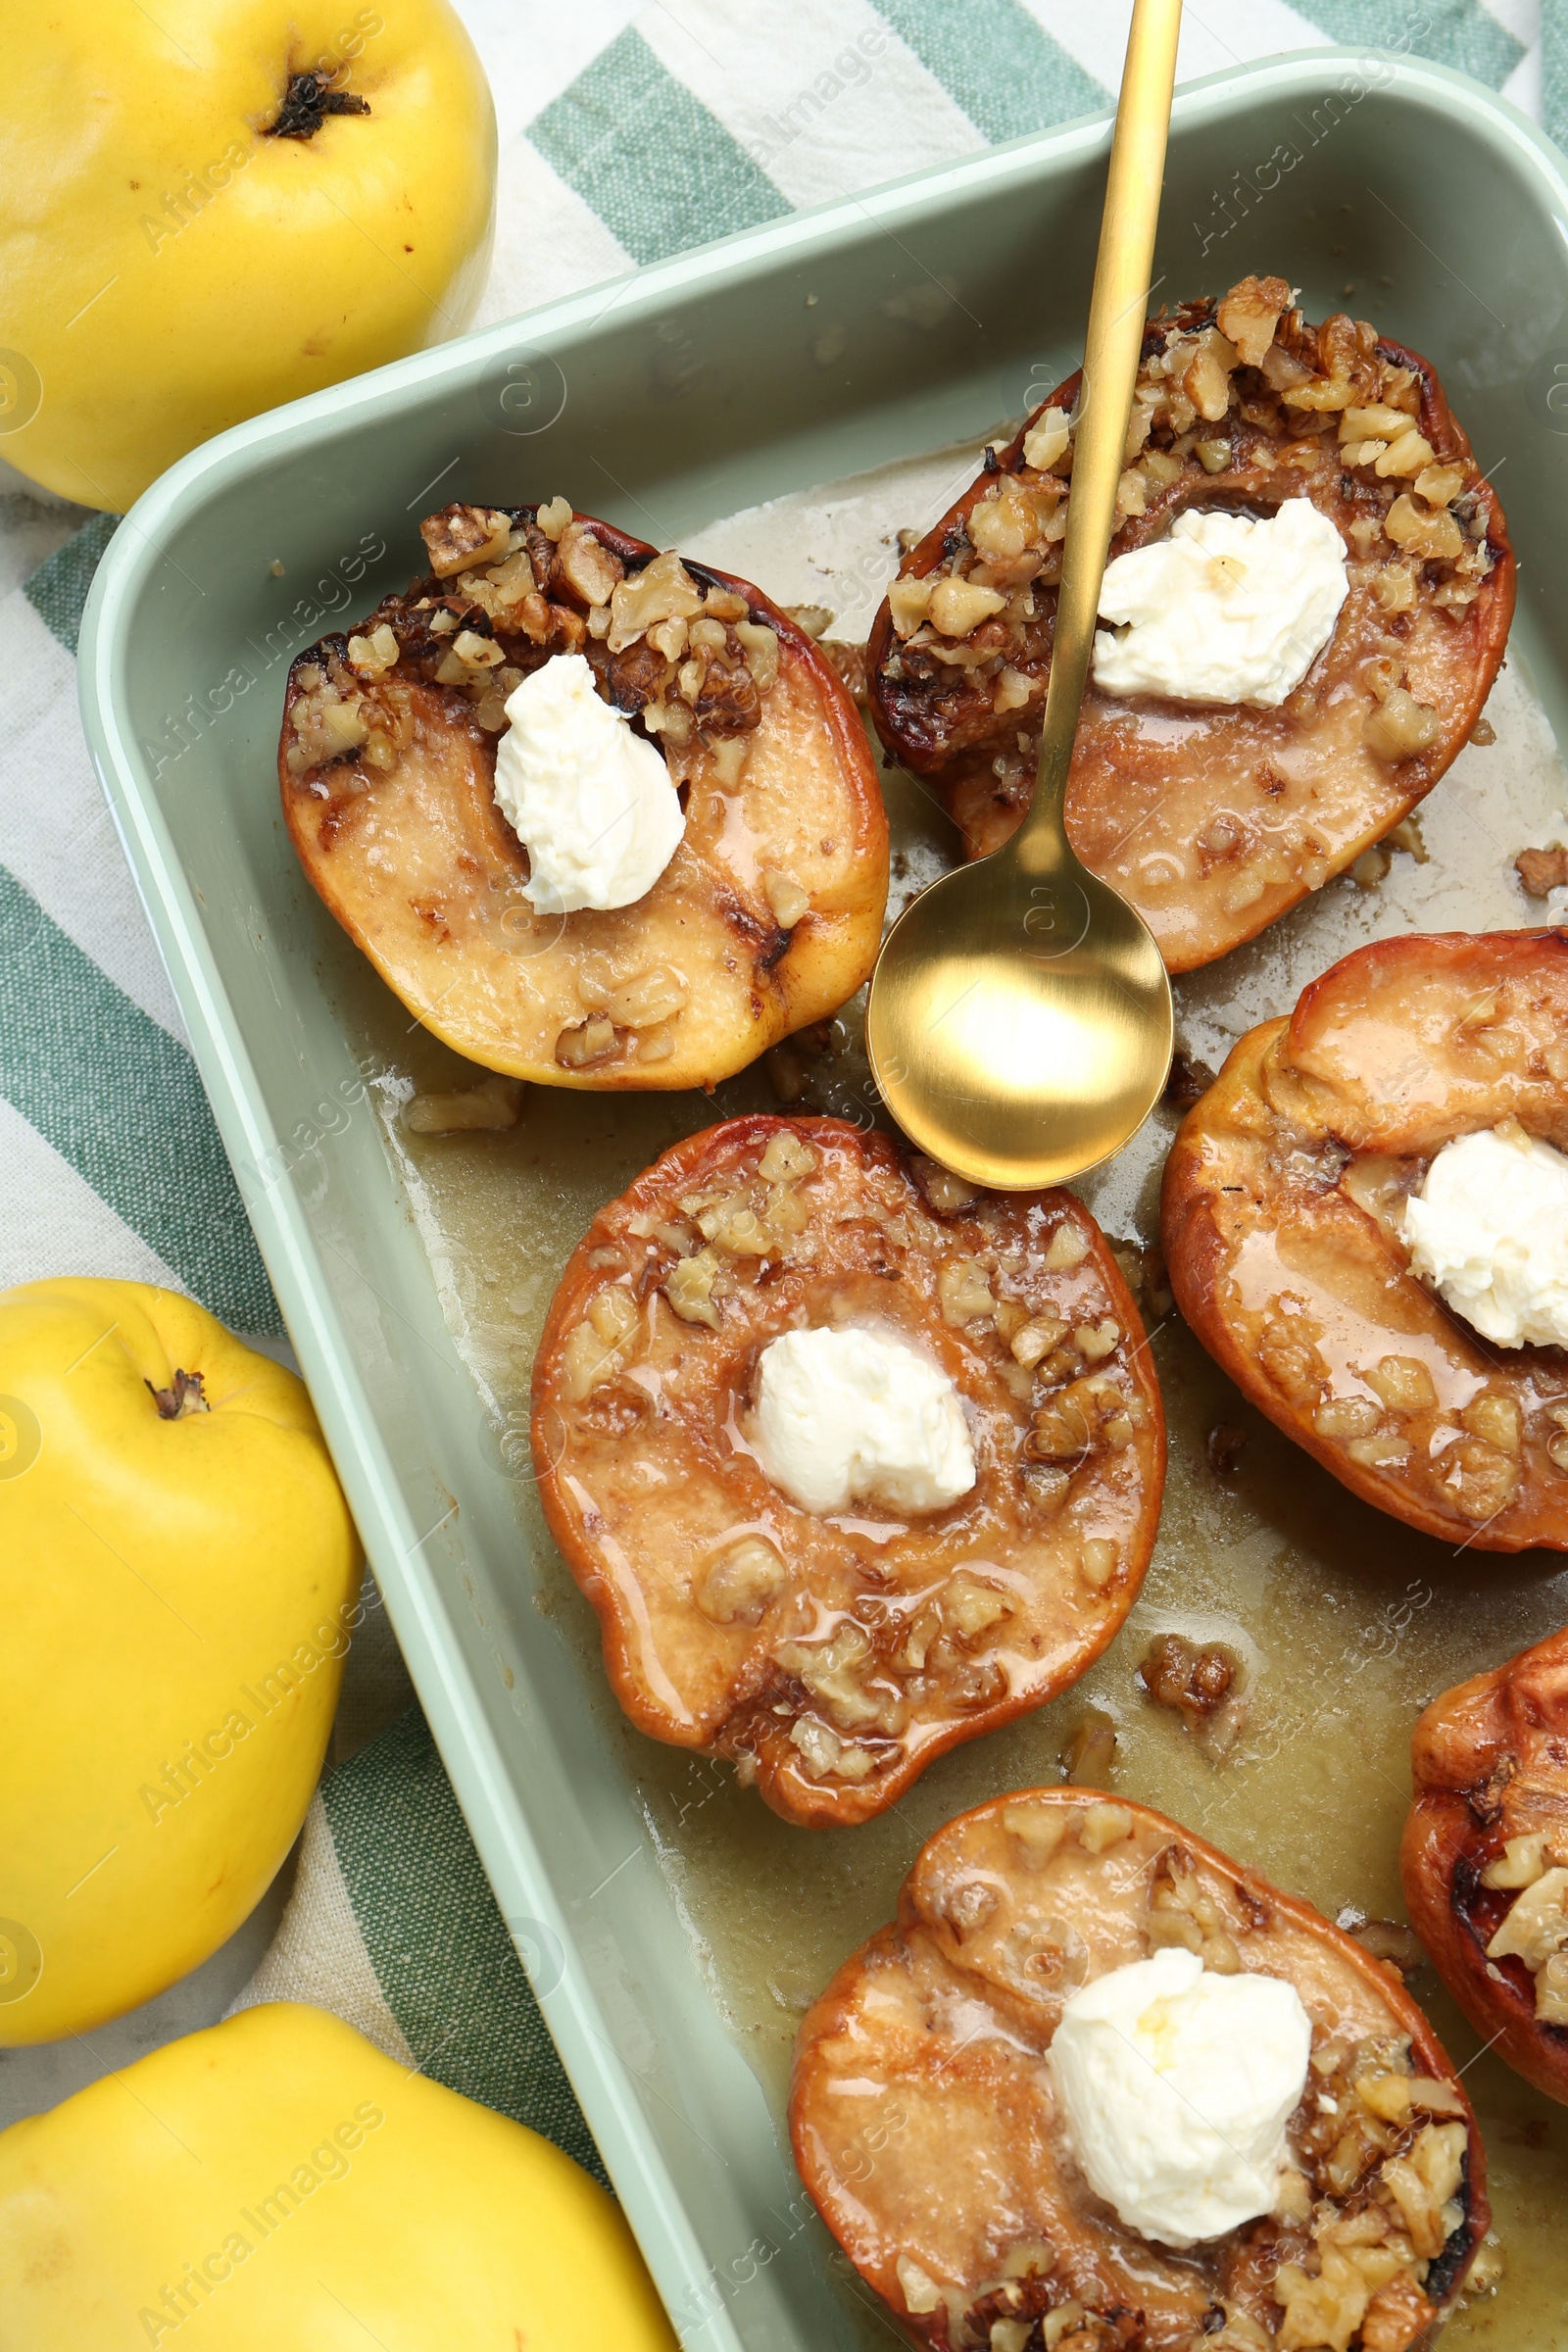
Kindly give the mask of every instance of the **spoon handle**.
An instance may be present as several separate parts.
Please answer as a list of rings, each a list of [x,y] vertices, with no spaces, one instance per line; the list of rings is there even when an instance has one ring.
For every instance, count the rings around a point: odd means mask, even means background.
[[[1066,780],[1089,667],[1146,318],[1181,20],[1181,0],[1136,0],[1121,84],[1088,325],[1051,671],[1035,788],[1017,847],[1036,856],[1061,840]]]

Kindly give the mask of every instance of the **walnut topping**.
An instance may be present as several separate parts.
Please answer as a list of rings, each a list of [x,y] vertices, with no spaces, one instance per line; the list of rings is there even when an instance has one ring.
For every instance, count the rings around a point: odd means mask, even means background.
[[[787,931],[794,929],[810,909],[810,897],[793,877],[779,869],[770,868],[763,871],[761,878],[762,891],[770,909],[781,928]]]
[[[457,1092],[417,1094],[406,1104],[401,1118],[408,1131],[426,1136],[477,1130],[505,1130],[516,1126],[523,1093],[521,1082],[499,1075],[492,1075],[473,1087]]]
[[[1181,1844],[1172,1844],[1157,1859],[1150,1884],[1148,1933],[1152,1950],[1174,1945],[1196,1952],[1206,1967],[1220,1974],[1236,1974],[1242,1966],[1230,1922],[1191,1853]]]
[[[1443,734],[1443,721],[1437,710],[1421,705],[1403,687],[1393,686],[1381,704],[1370,711],[1362,726],[1361,740],[1377,758],[1394,762],[1421,756],[1433,748]]]
[[[1528,896],[1544,900],[1552,889],[1568,886],[1568,846],[1554,844],[1544,849],[1526,849],[1515,858],[1514,865],[1521,886]],[[1478,740],[1474,731],[1471,740]]]
[[[1483,1524],[1494,1517],[1512,1497],[1519,1484],[1519,1465],[1509,1455],[1482,1441],[1466,1438],[1444,1448],[1439,1459],[1438,1483],[1461,1516],[1472,1523]]]
[[[681,1320],[717,1329],[719,1318],[714,1302],[715,1286],[720,1270],[718,1260],[712,1249],[704,1249],[676,1263],[666,1276],[662,1286],[664,1295],[672,1310]]]
[[[1085,1710],[1069,1735],[1060,1752],[1059,1762],[1064,1782],[1081,1787],[1102,1787],[1108,1781],[1117,1743],[1117,1733],[1114,1720],[1104,1709],[1091,1706]]]
[[[652,1029],[675,1017],[685,1006],[690,993],[684,977],[671,966],[662,965],[643,970],[603,991],[600,1010],[616,1026],[639,1031]]]
[[[1112,1377],[1093,1374],[1075,1381],[1047,1400],[1036,1413],[1023,1449],[1030,1460],[1059,1462],[1080,1459],[1100,1450],[1118,1450],[1131,1443],[1135,1433],[1131,1396]]]
[[[1071,429],[1066,412],[1049,406],[1035,418],[1024,438],[1023,454],[1025,465],[1037,471],[1049,474],[1068,450]]]
[[[940,1216],[956,1216],[972,1206],[978,1198],[975,1186],[921,1154],[912,1154],[910,1160],[910,1172],[924,1200]]]
[[[978,623],[1003,610],[1007,600],[998,589],[952,577],[940,581],[930,595],[929,612],[932,625],[946,637],[956,639],[966,637]]]
[[[348,641],[348,659],[353,667],[362,674],[371,678],[378,677],[398,662],[400,648],[396,633],[387,623],[381,622],[367,635],[351,635]]]
[[[557,1040],[554,1057],[562,1067],[571,1069],[587,1068],[614,1057],[621,1049],[613,1024],[606,1015],[596,1013],[579,1022],[563,1027]]]
[[[819,1165],[818,1155],[811,1146],[787,1129],[780,1129],[770,1139],[759,1162],[759,1174],[770,1183],[787,1182],[804,1178],[813,1173]]]
[[[564,579],[588,607],[607,605],[618,583],[624,578],[624,565],[612,550],[606,548],[596,535],[581,522],[569,521],[559,536],[556,561]]]
[[[785,1563],[774,1545],[758,1535],[747,1535],[730,1544],[710,1566],[697,1590],[697,1603],[707,1617],[716,1624],[756,1626],[786,1590],[791,1579]]]
[[[1156,1702],[1179,1713],[1191,1729],[1212,1717],[1233,1693],[1241,1667],[1233,1652],[1218,1644],[1201,1648],[1177,1633],[1166,1633],[1152,1642],[1138,1670],[1138,1678]]]
[[[944,1318],[949,1324],[960,1327],[979,1318],[992,1316],[995,1305],[989,1276],[974,1258],[960,1257],[944,1261],[938,1272],[938,1294]]]
[[[440,579],[474,565],[497,562],[506,552],[512,528],[510,515],[503,511],[454,503],[421,522],[419,528],[429,556],[431,570]]]
[[[1274,339],[1280,317],[1291,305],[1291,290],[1284,278],[1250,275],[1234,286],[1218,306],[1216,314],[1219,328],[1235,347],[1242,362],[1250,367],[1260,367]]]
[[[789,1738],[800,1753],[803,1767],[813,1780],[841,1779],[855,1784],[865,1781],[876,1768],[877,1758],[874,1750],[858,1742],[847,1742],[813,1715],[800,1717],[791,1727]]]
[[[564,1349],[565,1390],[570,1401],[580,1401],[616,1376],[623,1366],[640,1318],[630,1291],[615,1286],[600,1290],[591,1300],[585,1318],[569,1333]]]
[[[653,626],[675,617],[689,619],[703,611],[703,597],[675,551],[668,551],[655,558],[642,571],[617,583],[610,600],[611,621],[607,642],[611,654],[622,653]]]

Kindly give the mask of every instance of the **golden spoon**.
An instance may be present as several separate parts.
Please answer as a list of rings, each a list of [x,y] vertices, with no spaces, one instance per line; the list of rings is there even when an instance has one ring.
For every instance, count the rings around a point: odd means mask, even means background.
[[[1141,1127],[1164,1086],[1172,1052],[1173,1003],[1160,953],[1140,915],[1079,861],[1066,837],[1063,795],[1088,672],[1144,328],[1175,69],[1182,0],[1137,0],[1124,68],[1091,305],[1051,671],[1034,795],[1020,830],[995,854],[944,875],[909,906],[885,940],[871,983],[865,1034],[873,1072],[888,1109],[922,1152],[969,1180],[1000,1189],[1029,1190],[1065,1181],[1109,1156]]]

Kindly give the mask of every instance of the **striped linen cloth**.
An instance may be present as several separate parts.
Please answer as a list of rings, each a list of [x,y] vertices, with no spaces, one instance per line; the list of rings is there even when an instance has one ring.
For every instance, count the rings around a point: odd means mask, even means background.
[[[490,71],[501,130],[499,238],[480,320],[492,321],[707,240],[1104,106],[1118,78],[1131,3],[1124,0],[581,0],[569,10],[527,0],[457,0]],[[5,466],[0,436],[0,1286],[51,1274],[96,1272],[186,1289],[238,1330],[280,1344],[282,1325],[190,1054],[178,1012],[91,771],[77,720],[74,656],[83,599],[115,521],[37,493]],[[334,2007],[393,2053],[536,2126],[598,2170],[592,2146],[420,1718],[394,1718],[409,1691],[382,1634],[355,1647],[346,1686],[338,1764],[313,1805],[288,1912],[247,1998],[292,1995]],[[1568,131],[1568,0],[1188,0],[1178,72],[1188,79],[1268,54],[1334,42],[1411,53],[1466,72],[1562,135]],[[158,2040],[216,2017],[234,1989],[233,1971],[205,1972],[199,1989],[87,2038],[63,2079],[0,2068],[0,2125]]]

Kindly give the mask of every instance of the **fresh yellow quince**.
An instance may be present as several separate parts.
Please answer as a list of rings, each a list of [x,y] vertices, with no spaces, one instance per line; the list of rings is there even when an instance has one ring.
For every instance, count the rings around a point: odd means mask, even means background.
[[[164,2048],[0,2135],[0,2340],[9,2352],[138,2352],[186,2344],[223,2352],[674,2352],[675,2341],[626,2226],[612,2200],[564,2154],[529,2130],[396,2065],[336,2017],[295,2003],[262,2005]]]
[[[487,80],[466,29],[447,0],[163,0],[150,10],[120,0],[71,0],[69,7],[7,10],[0,116],[0,453],[36,482],[90,506],[121,512],[180,455],[236,421],[455,334],[468,324],[481,290],[492,237],[496,133]]]
[[[242,1344],[193,1301],[147,1285],[65,1278],[0,1292],[0,2047],[79,2033],[157,1994],[214,1952],[252,1910],[291,1848],[318,1776],[355,1612],[361,1561],[352,1522],[302,1382]]]

